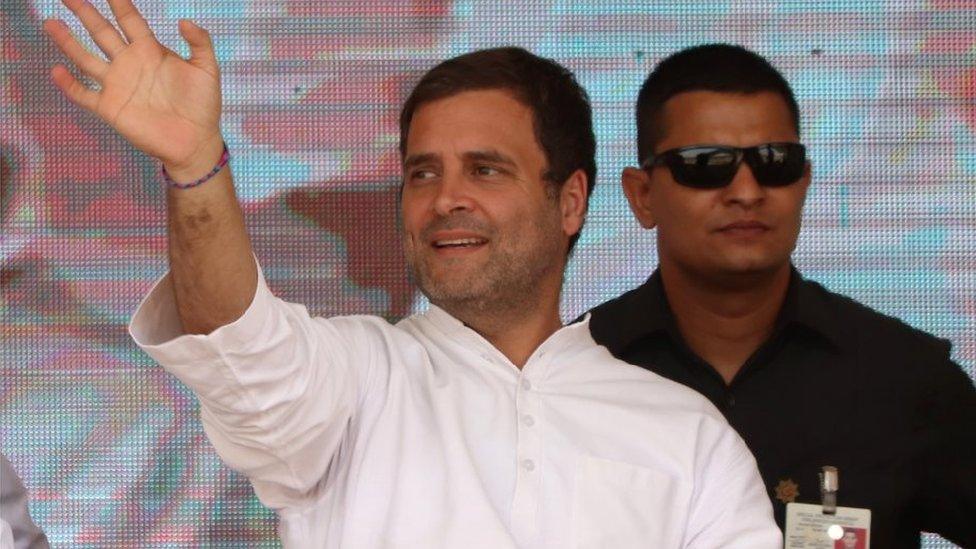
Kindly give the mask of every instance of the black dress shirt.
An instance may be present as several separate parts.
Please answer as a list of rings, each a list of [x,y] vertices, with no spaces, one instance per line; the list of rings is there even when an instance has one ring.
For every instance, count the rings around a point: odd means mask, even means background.
[[[685,344],[672,316],[658,271],[641,286],[592,310],[590,324],[593,338],[621,359],[693,388],[708,397],[721,411],[754,453],[780,528],[784,528],[785,504],[789,501],[820,504],[818,474],[826,464],[839,468],[838,506],[870,508],[872,515],[871,546],[876,549],[919,547],[921,530],[935,532],[963,546],[976,548],[976,390],[970,377],[949,358],[950,343],[917,330],[803,278],[794,269],[785,300],[770,338],[747,360],[730,384]]]

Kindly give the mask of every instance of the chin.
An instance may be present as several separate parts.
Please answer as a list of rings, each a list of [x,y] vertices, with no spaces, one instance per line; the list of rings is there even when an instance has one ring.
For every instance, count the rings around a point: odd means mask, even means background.
[[[722,272],[728,275],[761,275],[772,274],[789,265],[789,257],[784,258],[754,257],[736,257],[719,262],[715,267],[714,271],[718,272]]]
[[[419,282],[419,287],[422,293],[433,303],[437,304],[461,301],[466,301],[482,296],[484,292],[477,280],[469,277],[437,277],[428,278],[424,277]]]
[[[775,267],[776,263],[766,260],[748,258],[750,259],[740,259],[723,262],[720,269],[729,272],[746,274],[767,271]]]

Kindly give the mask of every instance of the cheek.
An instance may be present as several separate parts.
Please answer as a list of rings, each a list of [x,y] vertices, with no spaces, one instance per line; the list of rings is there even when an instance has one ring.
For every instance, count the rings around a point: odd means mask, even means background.
[[[538,208],[530,212],[520,212],[519,216],[530,220],[534,220],[534,223],[545,231],[554,235],[563,233],[565,221],[562,214],[562,210],[557,198],[550,200],[548,199],[540,204]]]
[[[678,192],[665,195],[656,203],[654,213],[660,231],[668,233],[669,238],[684,240],[694,240],[709,224],[709,220],[714,214],[717,202],[703,192],[697,193]]]
[[[403,231],[408,237],[418,234],[423,226],[425,213],[429,210],[415,197],[409,196],[405,194],[401,199],[400,210],[400,220]]]
[[[779,204],[777,209],[783,217],[784,221],[792,223],[799,223],[805,198],[805,192],[801,189],[784,189],[785,192],[782,195],[777,197]]]
[[[479,218],[483,219],[497,229],[504,230],[509,227],[519,227],[530,225],[549,213],[544,211],[537,198],[522,192],[494,192],[470,193],[471,198],[476,210],[473,214]]]

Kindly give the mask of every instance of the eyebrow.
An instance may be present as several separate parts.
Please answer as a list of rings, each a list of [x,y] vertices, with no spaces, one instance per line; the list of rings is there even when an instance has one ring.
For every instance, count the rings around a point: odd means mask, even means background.
[[[494,149],[489,149],[487,150],[466,152],[462,155],[465,161],[474,161],[489,162],[498,164],[502,164],[513,168],[517,166],[516,162],[510,157]]]
[[[423,154],[415,154],[406,157],[403,163],[403,169],[406,170],[421,164],[440,161],[439,155],[432,153],[427,153]]]
[[[514,168],[518,165],[511,157],[493,149],[469,151],[462,154],[462,158],[467,162],[489,162],[503,165]],[[407,156],[403,163],[403,169],[405,170],[427,163],[440,163],[440,155],[433,153],[421,153]]]

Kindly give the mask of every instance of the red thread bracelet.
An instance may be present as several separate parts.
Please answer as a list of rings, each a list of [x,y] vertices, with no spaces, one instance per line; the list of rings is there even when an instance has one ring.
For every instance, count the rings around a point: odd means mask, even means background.
[[[217,174],[229,162],[230,156],[226,143],[223,143],[223,151],[218,162],[211,171],[201,178],[189,183],[179,183],[173,180],[166,171],[163,165],[161,170],[164,180],[168,186],[179,189],[185,189],[194,187],[202,184],[209,180]]]

